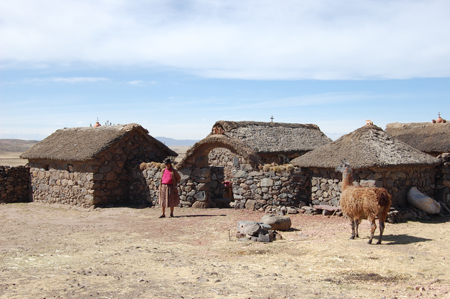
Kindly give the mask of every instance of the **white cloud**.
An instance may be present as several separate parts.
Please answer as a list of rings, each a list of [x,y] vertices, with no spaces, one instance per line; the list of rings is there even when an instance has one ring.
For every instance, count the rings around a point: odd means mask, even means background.
[[[140,80],[132,80],[134,81],[130,81],[126,82],[126,84],[135,86],[139,86],[139,87],[147,85],[153,85],[157,83],[154,81],[150,81],[148,82]]]
[[[71,84],[82,83],[94,83],[108,81],[108,78],[100,77],[52,77],[50,78],[37,78],[27,79],[23,81],[24,83],[33,84],[37,84],[58,83],[67,83]]]
[[[109,79],[102,77],[68,77],[66,78],[58,77],[56,78],[51,78],[50,81],[60,83],[94,83],[103,81],[107,81]]]
[[[144,82],[141,80],[136,80],[132,81],[126,82],[127,84],[135,86],[144,86]]]
[[[389,1],[367,0],[333,0],[277,1],[261,0],[239,1],[174,0],[170,1],[143,1],[107,0],[86,1],[72,0],[17,0],[0,3],[0,38],[2,42],[0,57],[3,66],[13,67],[18,64],[36,65],[67,64],[85,64],[85,67],[99,65],[151,68],[156,66],[173,68],[207,77],[251,79],[377,79],[450,76],[450,41],[448,37],[450,2],[445,0],[395,0]]]

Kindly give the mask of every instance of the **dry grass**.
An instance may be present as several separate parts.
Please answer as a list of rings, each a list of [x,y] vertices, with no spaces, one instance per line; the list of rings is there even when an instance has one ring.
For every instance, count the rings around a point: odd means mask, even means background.
[[[369,222],[363,221],[360,240],[349,240],[350,232],[348,221],[343,218],[301,215],[291,215],[294,230],[281,233],[284,239],[266,244],[235,240],[236,220],[259,220],[262,214],[245,210],[217,209],[175,209],[176,218],[159,219],[160,210],[152,208],[141,209],[125,208],[93,209],[76,209],[63,206],[30,203],[0,205],[2,224],[0,231],[0,298],[147,298],[395,298],[446,298],[450,289],[449,254],[448,249],[450,224],[441,217],[427,223],[413,222],[393,225],[387,224],[383,245],[367,245]]]

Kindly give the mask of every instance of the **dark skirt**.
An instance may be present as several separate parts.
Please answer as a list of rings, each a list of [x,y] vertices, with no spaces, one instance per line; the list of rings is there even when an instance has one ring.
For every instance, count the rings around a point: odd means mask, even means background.
[[[178,194],[178,191],[172,184],[170,185],[161,184],[159,192],[159,198],[158,202],[161,207],[175,207],[179,205],[180,201]]]

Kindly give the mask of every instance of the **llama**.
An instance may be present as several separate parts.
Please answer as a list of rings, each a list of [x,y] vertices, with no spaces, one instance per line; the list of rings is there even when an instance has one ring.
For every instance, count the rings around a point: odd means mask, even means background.
[[[346,160],[342,165],[336,168],[336,170],[343,173],[342,187],[342,191],[340,203],[343,212],[351,221],[352,232],[351,239],[358,238],[358,227],[363,219],[368,219],[371,223],[371,235],[368,244],[371,244],[377,227],[375,221],[377,216],[379,220],[379,224],[380,236],[377,244],[381,244],[386,218],[391,206],[391,196],[385,188],[353,186],[352,170],[349,163]]]

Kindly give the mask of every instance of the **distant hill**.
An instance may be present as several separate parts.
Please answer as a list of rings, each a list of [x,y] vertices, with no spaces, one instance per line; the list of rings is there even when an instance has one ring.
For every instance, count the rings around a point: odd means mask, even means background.
[[[10,152],[20,152],[20,153],[24,152],[38,142],[38,141],[34,140],[30,140],[10,139],[0,139],[0,152],[5,152],[3,153]]]
[[[167,146],[191,146],[200,140],[180,140],[164,137],[155,137],[155,138],[163,143]]]

